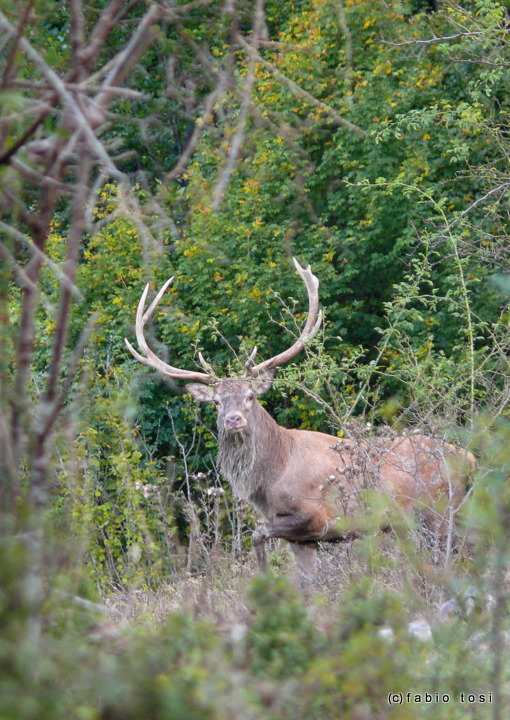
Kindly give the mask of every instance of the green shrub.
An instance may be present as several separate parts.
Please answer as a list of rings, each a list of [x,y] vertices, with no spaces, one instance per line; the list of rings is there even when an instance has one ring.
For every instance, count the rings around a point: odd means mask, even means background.
[[[248,594],[249,607],[253,616],[250,621],[247,642],[250,655],[250,663],[254,673],[274,678],[294,677],[304,672],[320,646],[321,638],[316,629],[300,593],[290,585],[288,579],[268,573],[257,577],[251,583]]]

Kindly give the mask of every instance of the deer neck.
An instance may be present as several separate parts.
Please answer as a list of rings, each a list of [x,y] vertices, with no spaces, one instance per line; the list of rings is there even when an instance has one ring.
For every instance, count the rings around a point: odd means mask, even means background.
[[[255,504],[263,513],[265,509],[268,486],[277,479],[286,463],[290,447],[290,438],[284,428],[280,427],[264,408],[257,402],[254,406],[253,422],[241,433],[230,434],[219,428],[219,462],[221,471],[231,485],[236,495]]]

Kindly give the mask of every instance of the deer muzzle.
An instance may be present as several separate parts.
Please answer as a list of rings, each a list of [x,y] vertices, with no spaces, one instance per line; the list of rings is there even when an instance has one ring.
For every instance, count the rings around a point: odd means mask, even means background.
[[[246,419],[241,413],[237,412],[232,412],[226,416],[224,421],[225,429],[230,432],[236,432],[240,431],[246,427],[247,423]]]

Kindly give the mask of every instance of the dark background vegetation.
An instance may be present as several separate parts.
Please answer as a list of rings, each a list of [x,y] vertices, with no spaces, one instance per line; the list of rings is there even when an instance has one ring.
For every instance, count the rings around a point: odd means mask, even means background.
[[[343,718],[505,718],[509,692],[507,596],[509,404],[510,8],[504,0],[445,1],[277,0],[132,0],[2,0],[0,7],[0,582],[0,719]],[[132,340],[135,306],[146,282],[153,290],[175,275],[148,332],[159,355],[192,370],[200,350],[221,375],[237,374],[254,344],[263,359],[287,347],[305,315],[305,292],[292,266],[293,255],[317,274],[326,321],[323,334],[299,361],[284,369],[263,402],[281,424],[357,437],[386,428],[423,431],[471,448],[480,462],[477,477],[457,513],[462,549],[453,559],[420,537],[417,529],[385,538],[370,534],[350,547],[326,552],[315,591],[302,595],[287,578],[290,560],[284,547],[274,546],[272,575],[256,578],[249,552],[252,512],[232,497],[217,473],[213,411],[196,409],[182,388],[137,364],[124,347],[124,336]],[[450,702],[388,705],[389,693],[449,693]],[[432,627],[432,638],[418,642],[406,629],[417,615]],[[437,608],[454,597],[455,615],[441,625]],[[477,694],[476,703],[461,703],[460,692]]]

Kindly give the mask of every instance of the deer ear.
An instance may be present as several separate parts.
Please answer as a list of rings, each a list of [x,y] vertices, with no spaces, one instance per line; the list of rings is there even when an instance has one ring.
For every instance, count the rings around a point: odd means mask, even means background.
[[[270,389],[273,383],[274,377],[274,370],[266,371],[257,377],[252,380],[252,390],[256,395],[260,395],[264,393]]]
[[[202,384],[194,384],[188,384],[185,386],[187,391],[192,395],[194,399],[200,402],[212,402],[214,395],[214,390],[212,387]]]

